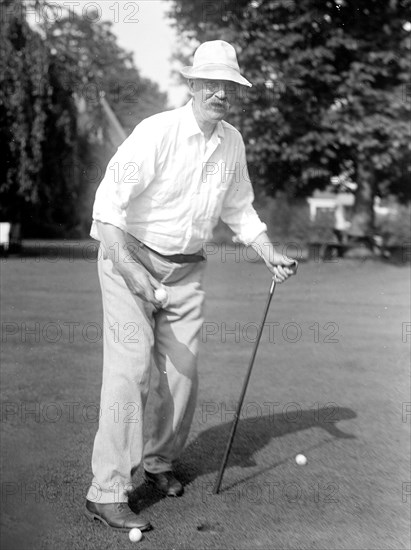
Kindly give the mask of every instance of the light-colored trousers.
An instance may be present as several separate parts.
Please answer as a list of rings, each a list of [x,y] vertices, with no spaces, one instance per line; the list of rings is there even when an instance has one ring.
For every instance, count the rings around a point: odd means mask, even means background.
[[[100,503],[126,502],[131,488],[131,476],[143,460],[145,470],[155,473],[171,470],[173,461],[181,454],[188,436],[196,404],[198,382],[197,363],[199,337],[203,319],[202,313],[204,296],[201,286],[206,262],[177,264],[164,259],[144,248],[139,248],[136,259],[159,281],[165,284],[169,295],[169,304],[158,312],[151,304],[133,296],[111,260],[102,258],[98,260],[98,271],[102,293],[104,316],[104,354],[99,426],[95,439],[92,458],[93,481],[86,496],[89,500]],[[155,366],[159,373],[158,381],[152,389],[154,393],[154,419],[149,428],[149,438],[144,447],[143,438],[143,417],[149,389],[151,368]]]

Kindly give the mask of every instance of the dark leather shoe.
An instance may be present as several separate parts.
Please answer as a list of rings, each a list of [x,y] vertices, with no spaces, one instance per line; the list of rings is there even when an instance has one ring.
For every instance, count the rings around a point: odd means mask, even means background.
[[[174,477],[173,473],[170,471],[155,474],[144,470],[144,476],[146,481],[154,485],[156,489],[165,494],[169,496],[177,497],[183,495],[184,491],[182,483]]]
[[[124,531],[128,531],[133,528],[137,528],[143,531],[149,530],[152,527],[148,519],[141,514],[135,514],[129,507],[127,503],[123,502],[119,502],[112,504],[102,504],[96,503],[86,500],[86,504],[85,515],[90,521],[97,520],[101,522],[105,525],[114,529]]]

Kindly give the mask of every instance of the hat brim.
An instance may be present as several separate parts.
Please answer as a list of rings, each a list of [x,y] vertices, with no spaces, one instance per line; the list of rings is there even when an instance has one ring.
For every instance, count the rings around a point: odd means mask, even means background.
[[[186,78],[197,79],[220,80],[225,80],[234,82],[247,87],[252,87],[252,84],[247,80],[237,71],[226,65],[209,64],[198,67],[186,66],[181,69],[181,74]]]

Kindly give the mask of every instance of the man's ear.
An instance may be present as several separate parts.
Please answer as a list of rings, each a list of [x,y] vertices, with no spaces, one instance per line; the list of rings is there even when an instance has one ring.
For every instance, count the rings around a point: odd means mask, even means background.
[[[190,94],[193,95],[194,93],[194,79],[188,79],[187,82]]]

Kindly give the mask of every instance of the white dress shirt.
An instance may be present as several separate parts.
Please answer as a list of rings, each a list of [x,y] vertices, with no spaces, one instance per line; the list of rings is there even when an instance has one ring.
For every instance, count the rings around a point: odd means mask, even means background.
[[[142,121],[118,149],[109,163],[104,177],[97,190],[93,210],[92,238],[99,239],[95,220],[111,224],[129,233],[148,246],[165,255],[182,253],[191,254],[199,251],[207,241],[211,241],[213,230],[220,217],[235,233],[234,241],[249,244],[267,228],[260,220],[252,205],[254,198],[252,186],[248,175],[244,143],[240,133],[231,125],[224,121],[218,122],[213,134],[207,142],[197,123],[193,113],[192,100],[183,107],[155,115]]]

